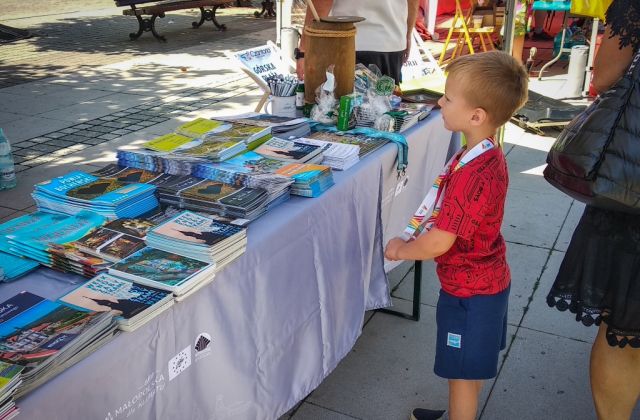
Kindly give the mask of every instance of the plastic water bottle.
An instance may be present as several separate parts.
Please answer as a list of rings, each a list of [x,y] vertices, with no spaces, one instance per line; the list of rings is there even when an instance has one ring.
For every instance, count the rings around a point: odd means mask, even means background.
[[[17,182],[14,166],[14,160],[11,151],[11,146],[0,127],[0,190],[10,189],[16,186]]]

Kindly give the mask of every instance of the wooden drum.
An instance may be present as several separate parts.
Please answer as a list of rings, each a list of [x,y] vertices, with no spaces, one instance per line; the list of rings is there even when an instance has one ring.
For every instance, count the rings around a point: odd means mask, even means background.
[[[354,23],[364,20],[365,18],[349,16],[323,17],[320,22],[313,20],[305,29],[305,39],[306,47],[304,65],[305,103],[315,103],[315,92],[318,86],[325,82],[327,69],[331,64],[335,64],[334,73],[336,84],[335,92],[337,100],[342,96],[353,92],[355,72],[355,39],[356,29]]]

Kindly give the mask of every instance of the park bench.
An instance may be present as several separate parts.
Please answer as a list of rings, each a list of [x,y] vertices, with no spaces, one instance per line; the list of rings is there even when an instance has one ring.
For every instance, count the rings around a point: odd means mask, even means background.
[[[132,40],[139,38],[145,32],[150,31],[157,40],[166,41],[165,37],[158,34],[155,28],[156,17],[165,18],[165,12],[199,8],[201,13],[200,21],[192,23],[193,28],[198,28],[206,21],[212,21],[215,26],[221,31],[226,30],[226,25],[219,23],[216,19],[216,10],[222,6],[233,3],[234,0],[171,0],[167,1],[149,0],[114,0],[117,6],[122,7],[130,6],[130,8],[123,11],[123,15],[136,16],[139,25],[138,31],[128,34]]]

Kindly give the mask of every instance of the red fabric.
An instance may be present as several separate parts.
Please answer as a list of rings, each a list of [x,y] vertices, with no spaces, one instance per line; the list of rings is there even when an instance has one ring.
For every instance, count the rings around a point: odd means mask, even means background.
[[[484,153],[453,173],[448,178],[440,212],[435,220],[434,227],[455,234],[457,238],[449,251],[436,259],[438,275],[443,289],[448,293],[458,297],[495,294],[507,288],[510,282],[510,273],[506,258],[506,246],[500,231],[503,219],[505,201],[508,183],[508,173],[505,158],[500,148],[494,148]]]
[[[445,14],[454,14],[456,5],[455,4],[455,0],[438,0],[437,13],[438,16]],[[467,10],[471,7],[470,4],[470,0],[461,0],[460,2],[463,10]]]

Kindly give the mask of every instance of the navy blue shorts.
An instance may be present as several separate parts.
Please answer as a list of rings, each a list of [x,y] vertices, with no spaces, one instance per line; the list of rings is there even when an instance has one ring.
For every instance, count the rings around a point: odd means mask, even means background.
[[[446,379],[455,379],[478,380],[488,379],[496,377],[499,354],[506,346],[506,334],[508,302],[510,287],[495,295],[479,295],[467,298],[458,298],[441,290],[436,312],[437,332],[436,354],[434,369],[435,374]]]

